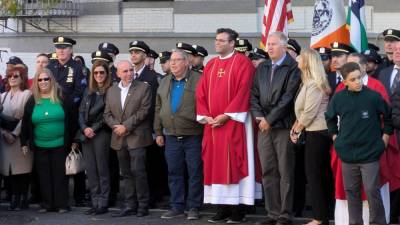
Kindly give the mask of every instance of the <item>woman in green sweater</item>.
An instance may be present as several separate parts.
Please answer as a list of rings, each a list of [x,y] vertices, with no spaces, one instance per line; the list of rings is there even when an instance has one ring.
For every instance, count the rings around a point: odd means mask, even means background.
[[[67,152],[71,145],[71,139],[73,134],[76,130],[76,113],[72,111],[73,107],[72,103],[67,97],[62,95],[56,82],[50,70],[46,69],[42,69],[37,72],[33,80],[32,91],[32,96],[25,105],[24,114],[22,125],[21,144],[23,150],[31,149],[34,153],[35,166],[39,177],[39,181],[42,198],[42,208],[39,212],[57,211],[63,214],[69,210],[68,199],[68,180],[65,174],[65,163]]]

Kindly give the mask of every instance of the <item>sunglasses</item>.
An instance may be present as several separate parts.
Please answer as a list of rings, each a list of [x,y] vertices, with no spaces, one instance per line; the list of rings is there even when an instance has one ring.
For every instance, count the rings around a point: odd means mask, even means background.
[[[96,75],[103,75],[107,72],[103,71],[94,71],[93,74]]]
[[[38,82],[46,81],[46,82],[51,80],[49,79],[51,78],[47,77],[45,78],[40,78],[39,77]]]
[[[16,79],[20,77],[20,76],[15,74],[15,75],[8,76],[8,78],[12,78]]]

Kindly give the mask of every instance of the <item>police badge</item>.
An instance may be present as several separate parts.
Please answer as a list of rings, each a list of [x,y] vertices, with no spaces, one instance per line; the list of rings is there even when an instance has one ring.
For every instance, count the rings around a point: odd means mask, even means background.
[[[73,83],[73,69],[70,67],[68,67],[68,73],[66,83]]]

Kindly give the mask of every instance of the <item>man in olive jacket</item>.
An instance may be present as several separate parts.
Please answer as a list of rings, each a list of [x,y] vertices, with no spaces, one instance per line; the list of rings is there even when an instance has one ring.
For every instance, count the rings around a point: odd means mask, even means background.
[[[201,75],[199,73],[189,69],[189,59],[188,54],[180,50],[176,50],[172,54],[170,59],[171,73],[161,80],[160,85],[157,91],[154,127],[154,130],[157,136],[156,141],[159,146],[165,145],[165,155],[168,167],[169,186],[171,194],[170,203],[171,209],[162,215],[161,218],[168,219],[184,216],[185,207],[189,208],[187,219],[191,220],[199,218],[199,209],[202,203],[203,196],[203,181],[201,149],[203,126],[196,121],[195,98],[195,93],[196,87]],[[187,200],[185,202],[185,188],[184,179],[185,161],[188,170],[189,182]],[[166,137],[164,141],[163,131]]]

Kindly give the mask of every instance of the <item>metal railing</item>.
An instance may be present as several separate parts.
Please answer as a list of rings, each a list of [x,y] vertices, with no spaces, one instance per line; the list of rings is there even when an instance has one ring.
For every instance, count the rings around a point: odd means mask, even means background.
[[[75,17],[79,16],[80,8],[79,0],[18,0],[14,1],[16,8],[11,12],[0,7],[0,17],[13,17],[20,18],[25,17],[29,18],[40,17]]]

